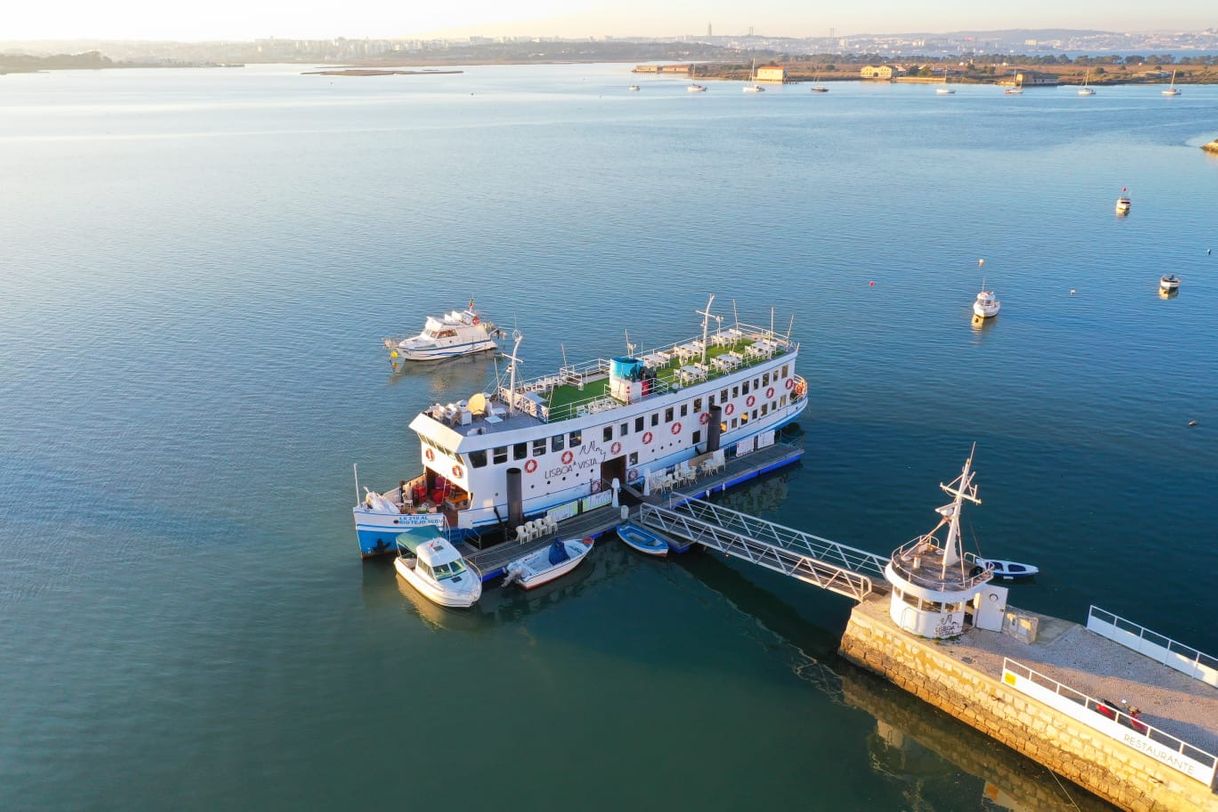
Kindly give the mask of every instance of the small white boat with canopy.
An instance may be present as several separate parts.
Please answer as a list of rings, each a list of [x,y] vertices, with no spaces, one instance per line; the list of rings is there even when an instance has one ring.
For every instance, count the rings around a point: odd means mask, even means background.
[[[473,566],[467,562],[436,527],[416,527],[398,535],[396,540],[399,553],[394,563],[397,573],[421,594],[434,603],[446,607],[469,608],[480,598],[482,590],[481,576]]]
[[[1121,215],[1127,215],[1131,209],[1131,199],[1128,194],[1127,187],[1123,187],[1121,193],[1116,202],[1115,207],[1116,214]]]
[[[1180,278],[1173,274],[1162,275],[1160,282],[1160,290],[1164,292],[1170,292],[1177,291],[1180,286]]]
[[[999,312],[1001,305],[993,290],[985,290],[985,282],[983,278],[982,288],[977,295],[972,307],[975,319],[982,320],[995,317]],[[978,259],[979,268],[984,268],[985,259]]]
[[[469,355],[498,349],[497,339],[503,336],[503,331],[491,322],[482,318],[471,299],[464,310],[450,312],[440,318],[428,316],[423,330],[417,335],[405,338],[388,338],[383,341],[393,360],[400,358],[412,361],[436,360]]]

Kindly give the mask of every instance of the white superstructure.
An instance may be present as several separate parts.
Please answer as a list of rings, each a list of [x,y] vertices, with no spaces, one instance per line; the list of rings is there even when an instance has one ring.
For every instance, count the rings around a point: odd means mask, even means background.
[[[630,356],[562,366],[555,374],[518,381],[518,351],[512,353],[507,381],[499,381],[494,390],[455,403],[434,405],[415,417],[409,426],[420,438],[423,473],[399,488],[368,496],[353,510],[362,553],[383,552],[386,535],[402,525],[433,520],[462,535],[504,525],[509,521],[509,490],[519,484],[519,507],[526,518],[540,515],[605,491],[613,480],[640,484],[648,474],[687,461],[717,442],[730,454],[773,442],[775,430],[797,418],[807,405],[807,384],[795,371],[799,344],[772,329],[741,324],[709,330],[711,316],[708,304],[699,337]],[[712,409],[719,423],[711,426]]]

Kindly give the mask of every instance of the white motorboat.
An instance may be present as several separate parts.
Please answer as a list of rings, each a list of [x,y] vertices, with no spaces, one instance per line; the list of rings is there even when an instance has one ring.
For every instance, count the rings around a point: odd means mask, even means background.
[[[559,540],[533,553],[510,563],[505,567],[506,577],[504,586],[517,582],[524,589],[531,589],[556,579],[574,570],[590,551],[594,542],[591,538],[582,540],[578,539]]]
[[[746,84],[743,88],[743,93],[762,93],[766,89],[756,82],[756,59],[754,58],[751,70],[749,84]]]
[[[423,329],[419,334],[405,338],[388,338],[383,341],[393,360],[428,361],[469,355],[498,349],[497,339],[503,336],[503,331],[491,322],[483,319],[476,310],[474,301],[470,300],[466,309],[462,311],[453,311],[439,318],[428,316]]]
[[[691,83],[693,84],[688,85],[686,89],[688,93],[701,93],[706,92],[706,86],[695,83]]]
[[[1077,94],[1080,96],[1091,96],[1095,95],[1095,90],[1089,86],[1089,70],[1085,76],[1084,85],[1078,89]]]
[[[973,304],[973,312],[976,317],[982,319],[992,318],[997,315],[1000,309],[1000,302],[996,297],[993,291],[982,290],[978,293],[975,301]]]
[[[473,605],[481,596],[482,586],[480,575],[434,527],[419,527],[398,535],[397,543],[399,554],[395,561],[395,569],[401,577],[427,599],[441,606],[467,608]]]
[[[1173,70],[1171,81],[1169,88],[1162,90],[1161,94],[1165,96],[1177,96],[1181,95],[1181,91],[1175,87],[1175,80],[1177,71]]]
[[[1118,198],[1115,205],[1115,212],[1119,215],[1124,215],[1128,214],[1131,208],[1131,199],[1128,195],[1127,188],[1123,187],[1121,194]]]
[[[1173,274],[1162,275],[1160,282],[1160,289],[1165,292],[1169,292],[1178,290],[1180,283],[1180,278]]]
[[[640,86],[636,84],[632,84],[627,89],[632,92],[637,92],[641,90]]]
[[[1032,578],[1040,572],[1037,566],[1010,561],[977,557],[976,565],[983,570],[989,568],[992,572],[993,578],[1011,581]]]
[[[955,95],[956,91],[948,86],[948,71],[945,70],[943,82],[942,86],[936,89],[936,95]]]

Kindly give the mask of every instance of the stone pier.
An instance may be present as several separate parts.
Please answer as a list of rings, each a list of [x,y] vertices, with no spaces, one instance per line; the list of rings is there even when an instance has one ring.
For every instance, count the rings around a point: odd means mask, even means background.
[[[920,638],[898,629],[888,616],[888,599],[872,597],[855,607],[841,642],[840,653],[849,660],[890,680],[900,687],[1105,800],[1128,810],[1218,810],[1218,796],[1211,787],[1036,699],[1003,682],[1001,664],[1005,655],[1090,695],[1107,699],[1099,690],[1129,690],[1135,700],[1146,702],[1148,723],[1214,753],[1212,737],[1218,734],[1218,691],[1129,651],[1128,655],[1141,660],[1123,660],[1119,646],[1072,623],[1042,616],[1043,640],[1029,645],[998,633],[971,629],[955,641]],[[1098,652],[1113,663],[1107,675],[1094,665]],[[1149,679],[1134,672],[1153,667],[1164,670]]]

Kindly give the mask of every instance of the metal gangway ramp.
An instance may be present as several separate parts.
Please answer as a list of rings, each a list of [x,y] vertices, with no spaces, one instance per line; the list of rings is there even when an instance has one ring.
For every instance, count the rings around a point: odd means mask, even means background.
[[[645,503],[640,507],[639,521],[646,526],[665,534],[685,539],[860,601],[874,592],[887,592],[888,586],[883,574],[887,558],[698,499],[689,499],[678,505],[666,506]]]

